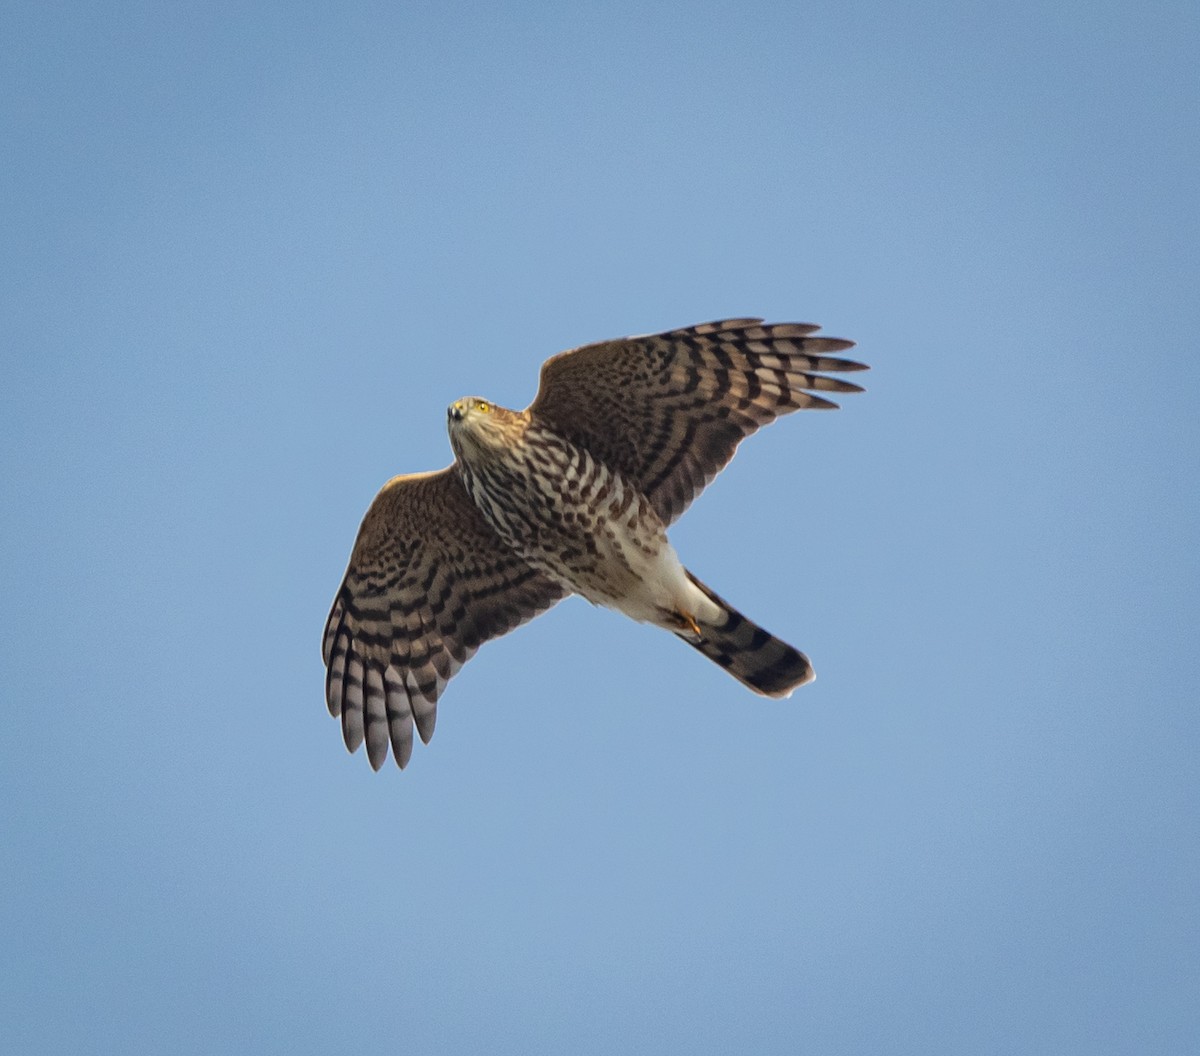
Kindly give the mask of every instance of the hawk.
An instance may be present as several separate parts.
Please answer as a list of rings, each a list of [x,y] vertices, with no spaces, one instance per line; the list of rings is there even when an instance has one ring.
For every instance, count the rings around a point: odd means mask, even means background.
[[[537,397],[525,411],[510,411],[478,397],[459,399],[448,408],[448,429],[455,462],[440,471],[394,477],[383,488],[366,513],[325,627],[326,701],[352,753],[365,741],[370,765],[378,771],[390,750],[401,769],[411,760],[414,727],[425,744],[433,734],[438,700],[447,683],[483,642],[508,632],[572,593],[670,631],[757,693],[782,698],[815,677],[807,657],[743,616],[684,567],[665,532],[732,457],[741,440],[786,412],[837,407],[817,392],[855,393],[862,387],[828,374],[868,369],[864,364],[827,355],[853,347],[853,341],[814,335],[819,326],[738,318],[583,346],[554,356],[543,365]]]

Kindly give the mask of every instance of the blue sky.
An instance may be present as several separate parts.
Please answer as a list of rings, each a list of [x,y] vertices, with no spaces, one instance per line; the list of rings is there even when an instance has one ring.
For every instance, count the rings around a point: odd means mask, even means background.
[[[0,576],[7,716],[0,744],[5,897],[0,903],[0,1049],[26,1053],[433,1051],[445,1053],[1184,1053],[1200,1032],[1200,804],[1195,680],[1200,512],[1197,7],[1193,4],[892,4],[832,4],[141,4],[16,5],[0,38],[3,223]],[[875,368],[838,414],[792,416],[754,438],[671,534],[682,558],[715,589],[813,658],[819,680],[784,703],[757,699],[668,636],[573,600],[479,653],[447,689],[435,738],[402,774],[347,755],[323,704],[319,634],[363,511],[388,476],[447,464],[444,406],[469,392],[524,407],[547,355],[589,341],[742,314],[821,323]]]

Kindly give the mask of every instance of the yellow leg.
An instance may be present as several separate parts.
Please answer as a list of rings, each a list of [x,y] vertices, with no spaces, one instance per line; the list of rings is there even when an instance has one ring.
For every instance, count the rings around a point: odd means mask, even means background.
[[[703,637],[700,628],[695,619],[690,613],[682,612],[678,614],[682,623],[691,630],[692,633],[699,639]]]

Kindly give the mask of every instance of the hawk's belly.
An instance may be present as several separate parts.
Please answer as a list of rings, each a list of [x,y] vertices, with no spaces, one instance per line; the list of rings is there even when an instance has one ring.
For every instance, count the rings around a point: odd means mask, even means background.
[[[536,568],[593,603],[613,608],[635,619],[676,630],[680,626],[674,615],[687,612],[703,622],[718,619],[720,609],[690,581],[667,536],[663,523],[647,499],[632,484],[585,452],[558,439],[556,444],[527,449],[520,465],[467,465],[463,476],[469,493],[501,538]]]

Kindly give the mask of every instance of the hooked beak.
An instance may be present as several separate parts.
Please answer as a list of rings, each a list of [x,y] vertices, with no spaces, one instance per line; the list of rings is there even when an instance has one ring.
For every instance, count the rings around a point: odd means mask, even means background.
[[[447,412],[449,421],[454,422],[458,422],[462,420],[464,416],[464,409],[461,401],[457,401],[449,407]]]

